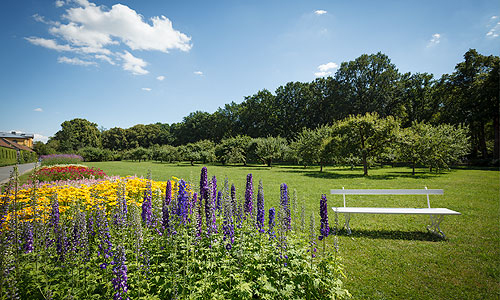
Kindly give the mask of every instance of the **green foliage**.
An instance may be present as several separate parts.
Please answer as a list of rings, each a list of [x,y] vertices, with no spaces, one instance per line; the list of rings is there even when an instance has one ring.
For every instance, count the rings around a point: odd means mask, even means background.
[[[152,159],[158,161],[165,162],[169,162],[178,161],[181,159],[180,154],[177,148],[173,146],[169,145],[165,145],[161,146],[156,145],[151,149],[152,153]]]
[[[327,126],[322,126],[313,130],[305,128],[303,130],[297,137],[295,141],[290,145],[298,161],[306,167],[313,164],[320,164],[321,168],[327,163],[331,161],[333,149],[332,138],[332,128]]]
[[[260,138],[254,139],[255,147],[255,154],[262,162],[266,164],[270,167],[272,166],[272,162],[282,158],[285,151],[287,147],[286,139],[278,136],[279,137],[274,137]]]
[[[61,152],[70,151],[75,151],[86,146],[97,147],[101,147],[101,134],[97,127],[97,124],[90,122],[85,119],[77,118],[72,120],[63,122],[61,125],[62,129],[58,131],[55,135],[51,140],[57,140],[59,143],[57,150]]]
[[[16,150],[4,147],[0,147],[0,166],[14,165],[17,161],[17,155]]]
[[[95,162],[102,161],[110,161],[114,160],[114,155],[112,151],[108,149],[104,149],[95,147],[86,147],[79,149],[77,153],[81,156],[83,157],[84,161],[91,161]]]
[[[133,149],[132,149],[125,152],[124,157],[126,159],[128,159],[136,161],[145,161],[150,159],[151,157],[151,151],[148,149],[142,147],[138,147]]]
[[[228,163],[242,163],[246,165],[248,158],[247,156],[252,139],[248,136],[244,135],[245,136],[238,135],[238,136],[230,138],[223,139],[215,148],[215,155],[218,161],[224,165]]]
[[[340,135],[343,147],[343,151],[346,157],[352,155],[360,158],[363,164],[364,174],[366,177],[368,174],[368,161],[378,159],[382,154],[386,153],[389,148],[393,146],[397,138],[397,134],[399,130],[399,123],[394,118],[390,116],[386,118],[380,118],[377,113],[368,113],[364,115],[351,116],[339,122],[336,128],[336,134]]]

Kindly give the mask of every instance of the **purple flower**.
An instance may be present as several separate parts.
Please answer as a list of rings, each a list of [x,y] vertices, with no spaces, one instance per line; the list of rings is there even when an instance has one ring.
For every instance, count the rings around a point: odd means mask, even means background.
[[[150,188],[144,191],[144,195],[142,207],[142,211],[141,215],[143,222],[145,222],[148,227],[152,224],[152,193]]]
[[[193,197],[197,210],[196,219],[197,217],[196,230],[196,235],[198,239],[201,239],[203,218],[202,211],[202,204],[201,200],[199,201],[197,201],[197,195],[196,192],[193,196]]]
[[[230,196],[231,194],[231,206],[233,216],[235,213],[236,215],[237,207],[236,194],[236,190],[234,184],[232,184],[231,189]]]
[[[24,234],[24,247],[23,245],[24,251],[25,253],[29,253],[33,251],[33,231],[32,226],[30,222],[27,222],[25,227]]]
[[[206,167],[203,167],[201,171],[200,182],[200,199],[202,200],[204,200],[208,199],[208,173],[207,175],[208,172]]]
[[[283,218],[284,226],[286,230],[291,230],[291,213],[289,199],[288,194],[287,187],[286,183],[282,183],[280,189],[280,194],[281,204],[283,212]]]
[[[128,270],[126,264],[126,258],[125,251],[124,247],[120,245],[117,249],[113,264],[114,264],[113,271],[114,277],[112,280],[113,287],[115,291],[113,298],[115,300],[120,300],[124,299],[123,297],[124,295],[126,300],[130,298],[127,296],[128,288],[127,279],[128,281],[127,272]]]
[[[177,201],[177,214],[179,217],[179,221],[184,224],[187,222],[188,216],[188,197],[187,193],[185,189],[186,187],[186,183],[182,178],[179,182],[178,196]]]
[[[217,195],[216,210],[217,210],[219,214],[221,210],[221,205],[222,191],[218,191]]]
[[[269,228],[268,230],[269,238],[272,239],[276,236],[275,233],[274,229],[275,225],[275,212],[276,212],[274,207],[270,209],[269,210],[269,222],[268,224]]]
[[[245,214],[252,214],[253,204],[253,198],[252,200],[253,192],[253,183],[252,174],[248,174],[247,177],[246,189],[245,194],[245,203],[244,210]]]
[[[101,265],[101,268],[105,269],[108,264],[108,260],[112,255],[112,246],[107,219],[104,212],[101,208],[98,208],[96,214],[96,228],[98,231],[99,244],[98,245],[98,256],[101,256],[104,261]]]
[[[211,232],[215,233],[219,232],[217,230],[216,218],[215,209],[217,193],[217,182],[216,175],[212,177],[211,185],[210,214],[211,221],[209,224],[207,221],[207,225],[210,224],[211,228]]]
[[[321,199],[320,202],[320,213],[321,221],[320,234],[319,239],[321,240],[329,235],[330,228],[329,227],[328,220],[327,199],[325,194],[323,194]]]
[[[264,233],[265,212],[264,207],[264,196],[262,180],[260,180],[259,183],[257,199],[257,227],[259,231],[259,232]]]
[[[172,188],[171,181],[169,180],[167,181],[166,190],[166,194],[165,198],[164,205],[170,205],[172,197]]]

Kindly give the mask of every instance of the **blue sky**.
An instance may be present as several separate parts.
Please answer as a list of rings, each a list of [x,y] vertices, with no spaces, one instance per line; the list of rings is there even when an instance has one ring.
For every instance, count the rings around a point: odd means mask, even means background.
[[[474,48],[484,55],[500,55],[500,2],[495,0],[457,1],[172,1],[127,1],[47,0],[43,1],[5,1],[0,14],[1,45],[0,50],[1,110],[0,131],[15,130],[35,134],[38,140],[45,140],[59,130],[61,122],[75,118],[84,118],[106,128],[119,127],[126,128],[139,124],[181,122],[183,117],[196,110],[211,112],[231,101],[238,102],[264,88],[273,92],[279,86],[291,81],[309,82],[317,77],[333,74],[342,62],[352,60],[364,53],[384,52],[402,72],[428,72],[437,77],[451,72],[469,48]]]

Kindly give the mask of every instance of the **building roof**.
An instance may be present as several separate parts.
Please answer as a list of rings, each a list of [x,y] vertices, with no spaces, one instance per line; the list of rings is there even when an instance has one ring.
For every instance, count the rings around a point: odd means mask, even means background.
[[[28,139],[33,139],[35,135],[31,134],[21,133],[17,133],[14,131],[10,132],[0,132],[0,138],[11,138]]]
[[[34,152],[31,148],[24,145],[13,142],[10,141],[2,137],[0,137],[0,146],[7,147],[7,148],[23,150],[31,152]]]

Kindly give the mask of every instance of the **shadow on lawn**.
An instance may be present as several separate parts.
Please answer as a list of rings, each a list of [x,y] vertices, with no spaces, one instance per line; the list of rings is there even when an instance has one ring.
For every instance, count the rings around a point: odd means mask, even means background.
[[[314,178],[327,179],[347,179],[364,178],[372,180],[392,180],[398,178],[423,179],[433,178],[445,173],[438,174],[422,173],[417,173],[413,175],[409,172],[388,172],[387,174],[379,175],[375,175],[363,176],[363,172],[352,174],[354,173],[342,173],[327,171],[320,172],[318,171],[306,171],[304,169],[300,170],[285,170],[282,172],[301,173],[305,176]]]
[[[425,241],[438,242],[446,240],[437,235],[430,232],[416,231],[400,231],[378,230],[352,230],[352,234],[348,235],[346,230],[343,229],[338,232],[339,236],[351,237],[356,238],[361,238],[361,237],[373,239],[381,239],[404,240]]]

